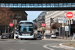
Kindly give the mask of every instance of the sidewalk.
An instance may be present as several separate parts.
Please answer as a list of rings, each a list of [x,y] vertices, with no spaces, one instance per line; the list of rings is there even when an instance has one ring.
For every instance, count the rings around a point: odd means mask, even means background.
[[[70,46],[70,43],[61,43],[60,42],[59,47],[66,49],[73,50],[75,50],[75,43],[72,43]]]
[[[43,40],[50,40],[61,41],[71,41],[69,40],[74,41],[75,41],[75,40],[70,40],[73,38],[71,37],[67,37],[67,40],[65,36],[63,40],[63,37],[58,36],[57,38],[50,38],[52,39],[48,38],[42,39]]]

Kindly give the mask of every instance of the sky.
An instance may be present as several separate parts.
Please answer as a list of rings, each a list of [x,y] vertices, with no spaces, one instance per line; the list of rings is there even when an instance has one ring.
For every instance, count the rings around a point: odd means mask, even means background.
[[[27,16],[28,20],[32,21],[37,18],[40,14],[41,13],[44,11],[24,11],[29,15]]]

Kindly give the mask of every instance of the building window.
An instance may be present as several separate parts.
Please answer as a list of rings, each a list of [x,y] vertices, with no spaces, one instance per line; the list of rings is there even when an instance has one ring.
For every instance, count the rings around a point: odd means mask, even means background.
[[[12,15],[9,17],[12,18]]]
[[[1,13],[0,15],[0,20],[1,18]]]
[[[12,3],[11,4],[10,2],[9,7],[14,7]]]
[[[74,15],[75,17],[75,14]]]
[[[18,4],[14,4],[14,8],[17,7]]]
[[[17,15],[15,14],[14,18],[17,18]]]
[[[21,15],[19,15],[19,18],[21,18]]]
[[[21,7],[21,3],[18,3],[18,7],[20,8]]]

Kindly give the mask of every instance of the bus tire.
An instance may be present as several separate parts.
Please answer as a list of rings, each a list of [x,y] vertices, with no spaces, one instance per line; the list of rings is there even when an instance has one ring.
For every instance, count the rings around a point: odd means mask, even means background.
[[[21,40],[23,40],[22,37]]]
[[[34,40],[37,40],[37,38],[34,38]]]
[[[32,40],[37,40],[37,38],[33,38]]]

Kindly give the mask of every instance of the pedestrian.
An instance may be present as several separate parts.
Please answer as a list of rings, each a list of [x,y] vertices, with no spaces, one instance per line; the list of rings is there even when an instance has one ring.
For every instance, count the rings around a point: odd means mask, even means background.
[[[75,36],[75,33],[73,29],[73,36],[72,40],[74,40]]]

